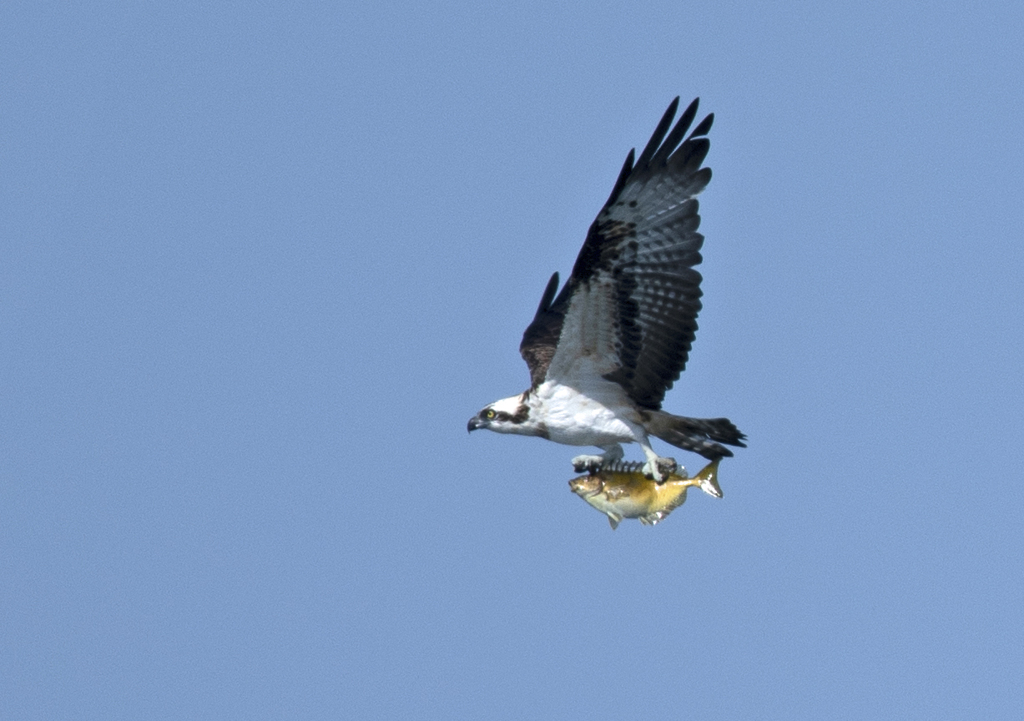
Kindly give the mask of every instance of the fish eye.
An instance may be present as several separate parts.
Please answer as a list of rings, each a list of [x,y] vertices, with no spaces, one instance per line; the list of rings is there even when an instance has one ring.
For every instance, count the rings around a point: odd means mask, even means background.
[[[494,419],[496,415],[495,411],[492,409],[487,409],[484,413],[484,417],[489,420]]]

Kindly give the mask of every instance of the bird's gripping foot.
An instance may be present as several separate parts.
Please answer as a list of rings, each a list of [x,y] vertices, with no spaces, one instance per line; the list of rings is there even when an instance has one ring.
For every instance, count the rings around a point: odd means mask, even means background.
[[[586,472],[591,473],[595,473],[599,471],[604,464],[604,460],[603,456],[597,455],[580,455],[572,459],[572,464],[575,472],[580,473]]]
[[[598,455],[581,455],[573,458],[572,462],[575,472],[580,473],[585,471],[591,473],[599,472],[605,464],[612,463],[622,459],[624,454],[622,448],[618,444],[613,446],[603,446],[605,453]]]
[[[661,484],[680,468],[674,458],[664,458],[659,457],[652,458],[645,463],[642,469],[644,476]]]

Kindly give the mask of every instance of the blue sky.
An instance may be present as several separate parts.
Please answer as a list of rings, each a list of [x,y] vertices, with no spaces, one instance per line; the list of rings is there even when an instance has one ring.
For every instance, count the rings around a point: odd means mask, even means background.
[[[0,487],[0,716],[6,719],[513,718],[1019,718],[1024,708],[1024,548],[1021,469],[1024,233],[1024,11],[1018,3],[775,3],[423,4],[12,2],[0,9]],[[715,176],[702,197],[705,305],[689,366],[664,405],[680,415],[730,417],[749,437],[749,447],[721,464],[722,501],[698,494],[656,529],[625,521],[618,531],[568,490],[573,449],[531,439],[465,433],[468,416],[529,384],[517,347],[551,271],[566,273],[630,146],[642,146],[674,95],[717,114],[708,162]]]

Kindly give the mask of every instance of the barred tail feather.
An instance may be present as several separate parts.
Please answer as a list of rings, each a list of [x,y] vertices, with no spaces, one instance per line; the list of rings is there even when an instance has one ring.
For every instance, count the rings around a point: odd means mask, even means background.
[[[730,457],[734,454],[721,443],[744,448],[746,436],[742,433],[726,418],[706,419],[699,419],[677,416],[661,411],[648,411],[650,419],[646,425],[647,432],[676,447],[697,453],[712,461],[725,457]]]

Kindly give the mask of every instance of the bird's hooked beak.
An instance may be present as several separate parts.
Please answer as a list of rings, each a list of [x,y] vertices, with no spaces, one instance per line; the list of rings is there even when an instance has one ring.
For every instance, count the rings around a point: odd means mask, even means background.
[[[478,416],[473,416],[469,421],[467,425],[467,431],[471,432],[478,429],[486,427],[486,422]]]

